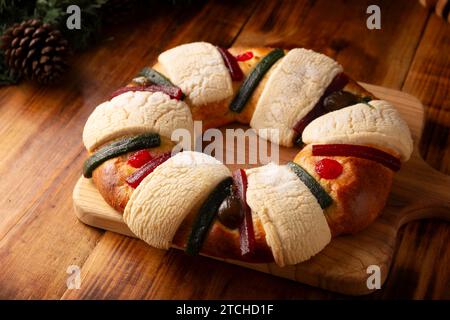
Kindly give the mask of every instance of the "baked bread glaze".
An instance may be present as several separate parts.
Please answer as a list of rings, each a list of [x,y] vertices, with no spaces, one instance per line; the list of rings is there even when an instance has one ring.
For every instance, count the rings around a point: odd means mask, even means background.
[[[267,186],[255,186],[256,180],[252,178],[260,170],[263,175],[270,170],[288,175],[284,167],[271,164],[266,168],[246,169],[250,185],[250,197],[247,201],[252,210],[252,217],[255,236],[255,249],[252,255],[242,256],[240,249],[239,229],[229,229],[215,218],[202,245],[201,253],[216,257],[257,263],[274,261],[280,265],[293,264],[306,260],[323,249],[333,236],[358,232],[363,229],[376,219],[387,201],[394,172],[378,162],[357,157],[341,156],[313,156],[311,144],[334,143],[353,143],[374,147],[406,162],[412,151],[412,142],[408,128],[398,114],[394,114],[395,123],[388,123],[388,130],[375,139],[351,140],[361,133],[372,130],[371,125],[379,125],[382,117],[375,114],[377,110],[370,110],[373,106],[362,105],[344,108],[318,118],[308,125],[303,136],[306,145],[292,161],[302,166],[313,177],[332,198],[333,203],[322,211],[328,228],[321,228],[322,220],[314,220],[312,231],[317,225],[319,237],[312,237],[305,232],[286,233],[284,240],[273,239],[282,232],[283,225],[275,222],[277,215],[270,215],[270,211],[278,212],[279,221],[284,210],[271,210],[270,206],[277,207],[277,197],[267,204],[264,196],[259,198],[255,190],[264,190]],[[201,81],[194,81],[193,96],[188,94],[184,102],[172,103],[170,110],[177,109],[180,115],[179,127],[197,120],[203,121],[203,130],[222,126],[236,121],[250,125],[261,96],[268,96],[266,85],[279,76],[279,70],[283,65],[283,58],[279,60],[266,72],[240,113],[230,111],[229,105],[241,86],[242,80],[229,82],[221,67],[214,62],[217,57],[210,46],[202,43],[193,52],[212,57],[214,70],[221,74],[220,81],[225,91],[215,100],[213,96],[202,97]],[[92,179],[105,201],[119,212],[127,211],[125,220],[131,228],[138,231],[136,235],[154,246],[167,249],[170,245],[182,248],[186,246],[202,198],[197,199],[197,205],[189,205],[189,212],[184,212],[169,242],[165,241],[161,246],[155,245],[155,239],[149,240],[140,226],[140,219],[131,219],[130,202],[135,190],[126,183],[125,179],[137,170],[127,164],[130,152],[104,162],[93,171]],[[334,119],[347,117],[349,108],[360,109],[365,117],[375,117],[373,123],[355,128],[350,120],[340,126],[349,138],[342,141],[332,138],[337,135]],[[158,62],[151,67],[174,81],[174,75],[182,66],[172,66],[170,61],[178,61],[183,45],[161,55]],[[250,51],[254,54],[252,59],[238,63],[246,77],[264,56],[270,52],[272,48],[230,48],[229,52],[235,56]],[[342,174],[334,180],[322,179],[314,170],[315,164],[323,158],[335,159],[343,166]],[[377,102],[372,94],[350,79],[343,89],[357,96],[370,97],[376,106],[394,108],[386,102]],[[171,150],[175,145],[163,130],[152,126],[153,130],[162,135],[161,145],[150,150],[155,157]],[[184,76],[178,78],[185,91],[189,91],[189,69],[183,69]],[[295,209],[293,215],[282,219],[298,219],[298,232],[307,218],[302,219]],[[306,198],[293,199],[292,206],[302,206],[309,198],[306,191]],[[316,202],[301,212],[314,212],[318,206]],[[142,181],[150,183],[151,175],[158,175],[158,168]],[[329,62],[335,69],[333,76],[342,70],[336,64]],[[192,73],[201,72],[203,66],[195,65]],[[120,133],[100,141],[104,143],[118,137]],[[184,104],[190,108],[191,118],[186,116]],[[87,145],[88,150],[92,152],[103,144],[99,143],[93,148]],[[305,234],[300,240],[289,242],[300,234]],[[283,145],[292,146],[288,140],[279,140]],[[294,243],[300,243],[299,248],[291,248]],[[319,61],[331,59],[320,57]],[[215,77],[207,77],[208,82]],[[278,189],[278,185],[269,186]],[[84,129],[93,132],[92,128]],[[268,211],[268,215],[260,213]]]

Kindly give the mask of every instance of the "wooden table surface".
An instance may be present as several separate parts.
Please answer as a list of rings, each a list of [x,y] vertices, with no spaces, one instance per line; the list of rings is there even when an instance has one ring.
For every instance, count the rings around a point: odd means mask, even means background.
[[[60,85],[53,87],[41,87],[28,83],[0,88],[0,130],[2,139],[0,146],[0,267],[0,298],[16,299],[129,298],[191,299],[226,298],[285,299],[346,298],[337,294],[201,257],[191,258],[180,252],[154,250],[138,240],[88,227],[77,221],[72,208],[72,189],[79,176],[86,153],[82,145],[81,134],[86,119],[95,106],[104,100],[112,90],[123,85],[145,65],[150,64],[161,51],[185,42],[204,40],[223,46],[244,45],[291,47],[308,47],[325,53],[337,59],[351,76],[357,80],[405,91],[418,97],[426,107],[427,118],[420,151],[431,165],[448,174],[450,170],[450,26],[412,0],[392,1],[210,1],[186,7],[160,6],[148,11],[143,20],[106,32],[105,41],[73,58],[71,71]],[[376,299],[399,298],[423,298],[450,299],[450,224],[437,220],[410,223],[402,229],[394,262],[388,279],[383,288],[364,298]],[[381,6],[382,30],[366,29],[366,9],[370,3]],[[78,265],[81,269],[81,290],[68,290],[66,284],[68,265]]]

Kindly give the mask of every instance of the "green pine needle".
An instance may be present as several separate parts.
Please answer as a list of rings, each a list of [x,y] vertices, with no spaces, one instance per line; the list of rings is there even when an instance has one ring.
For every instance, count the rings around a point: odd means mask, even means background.
[[[100,10],[101,6],[108,1],[106,0],[37,0],[35,12],[35,16],[42,19],[44,22],[49,23],[58,27],[70,43],[72,48],[76,51],[84,49],[98,36],[101,27]],[[81,30],[69,30],[66,26],[66,21],[69,15],[66,12],[66,8],[70,5],[76,5],[80,7],[81,11]]]
[[[374,106],[369,103],[372,99],[370,96],[365,96],[361,98],[361,103],[363,103],[372,108],[376,108]]]
[[[101,12],[102,6],[110,0],[0,0],[0,36],[12,25],[33,18],[39,19],[54,26],[61,31],[73,50],[78,51],[86,48],[99,36],[102,25]],[[81,30],[69,30],[66,26],[66,21],[68,17],[66,10],[69,5],[76,5],[80,7],[81,11]],[[18,76],[11,74],[4,62],[4,53],[0,50],[0,85],[14,84],[20,80]],[[189,4],[196,2],[193,0],[168,0],[172,5]]]
[[[8,85],[18,83],[19,79],[18,75],[15,75],[10,72],[4,62],[4,57],[3,53],[0,53],[0,86]]]

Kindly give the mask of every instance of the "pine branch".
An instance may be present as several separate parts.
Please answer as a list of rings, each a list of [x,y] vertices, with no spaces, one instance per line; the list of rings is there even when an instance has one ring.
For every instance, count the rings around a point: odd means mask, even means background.
[[[35,6],[35,1],[25,0],[0,0],[0,35],[11,25],[29,18],[33,15],[33,11]]]
[[[0,86],[14,84],[18,82],[19,81],[19,77],[17,75],[13,75],[8,69],[4,62],[4,58],[3,53],[0,53]]]
[[[99,8],[108,1],[106,0],[38,0],[36,5],[35,16],[42,19],[45,22],[55,25],[64,35],[70,43],[72,48],[76,51],[86,48],[99,34],[101,23]],[[82,25],[80,30],[69,30],[66,26],[66,21],[69,15],[66,12],[66,8],[70,5],[76,5],[80,7],[81,11],[81,21]]]
[[[1,47],[1,36],[7,28],[11,27],[14,23],[18,23],[33,18],[39,19],[54,26],[62,32],[64,36],[69,42],[72,49],[76,51],[87,48],[95,39],[99,37],[102,24],[102,6],[110,0],[0,0],[0,49]],[[66,26],[66,21],[68,17],[66,10],[69,5],[76,5],[80,7],[81,11],[81,30],[69,30]],[[0,51],[0,85],[13,84],[20,80],[17,75],[13,75],[8,69],[4,61],[4,52]],[[186,5],[199,0],[165,0],[172,5]],[[141,1],[147,4],[146,0]]]

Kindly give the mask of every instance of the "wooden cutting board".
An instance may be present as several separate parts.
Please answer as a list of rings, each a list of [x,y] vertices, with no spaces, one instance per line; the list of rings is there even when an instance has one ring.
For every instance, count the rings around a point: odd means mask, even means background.
[[[424,113],[422,104],[414,97],[399,91],[366,84],[361,84],[378,97],[392,102],[399,110],[411,129],[416,146],[412,157],[396,175],[388,202],[381,216],[370,227],[355,235],[337,237],[321,252],[308,261],[297,265],[280,268],[275,264],[251,264],[228,260],[223,261],[325,289],[351,295],[363,295],[373,291],[367,287],[368,272],[367,268],[372,265],[380,266],[382,284],[386,280],[395,249],[398,230],[404,224],[413,220],[429,218],[440,218],[450,221],[450,177],[435,170],[425,163],[417,151],[417,144],[421,135]],[[106,203],[90,180],[81,177],[74,188],[73,197],[75,212],[79,220],[91,226],[135,237],[123,221],[121,215]],[[284,163],[292,159],[299,149],[280,148],[280,163]],[[229,165],[230,169],[235,169],[240,165]],[[231,153],[235,150],[224,150]]]

